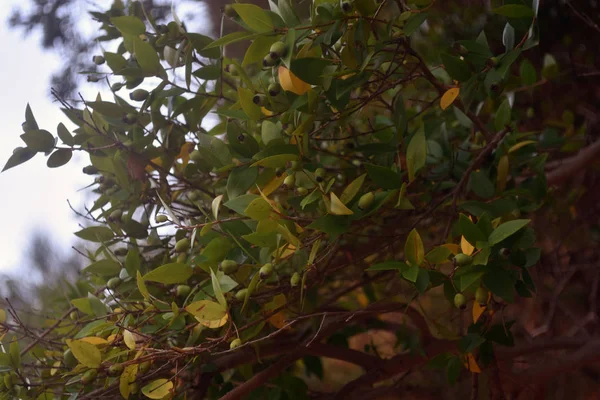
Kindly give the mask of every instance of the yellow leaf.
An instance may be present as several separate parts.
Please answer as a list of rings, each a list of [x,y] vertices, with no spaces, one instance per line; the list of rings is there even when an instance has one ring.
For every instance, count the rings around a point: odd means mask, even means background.
[[[449,243],[441,245],[449,250],[455,255],[461,252],[460,249],[461,248],[457,245],[452,243]]]
[[[83,341],[94,345],[104,345],[109,343],[106,339],[99,337],[91,336],[93,337],[85,337],[81,339],[79,339]]]
[[[279,79],[281,87],[286,91],[290,91],[298,95],[302,95],[306,93],[311,87],[311,85],[301,80],[296,76],[292,72],[286,68],[281,65],[278,70]]]
[[[51,376],[54,376],[58,370],[58,366],[59,368],[61,365],[61,361],[57,361],[53,363],[53,368],[51,368],[50,373]]]
[[[472,254],[474,250],[474,246],[473,246],[466,240],[464,236],[462,236],[461,239],[461,244],[460,244],[462,252],[463,253],[467,255],[471,255]]]
[[[478,365],[472,353],[468,353],[466,356],[467,362],[465,365],[470,372],[477,373],[481,373],[481,370]]]
[[[509,170],[509,160],[507,155],[505,155],[500,158],[497,169],[496,192],[500,193],[504,191],[506,187]]]
[[[451,88],[446,91],[442,96],[440,100],[440,107],[444,110],[448,108],[455,100],[458,97],[460,90],[459,88]]]
[[[261,107],[261,110],[264,115],[268,116],[272,116],[274,113],[264,107]]]
[[[534,144],[537,143],[536,141],[532,140],[527,140],[516,144],[509,149],[508,152],[509,153],[515,152],[521,148],[530,144]]]
[[[67,344],[70,349],[77,360],[82,364],[90,368],[97,368],[100,366],[102,357],[101,353],[95,345],[79,340],[67,340]]]
[[[114,334],[110,334],[112,335],[109,335],[107,339],[107,343],[109,343],[109,344],[114,342],[116,338],[116,335]]]
[[[220,304],[209,300],[200,300],[189,305],[184,309],[189,313],[193,315],[202,325],[212,329],[221,327],[227,322],[228,318],[227,310]]]
[[[6,311],[4,309],[0,309],[0,323],[2,323],[6,322]]]
[[[125,367],[119,379],[119,389],[122,396],[126,399],[128,399],[131,390],[130,386],[135,380],[137,373],[138,368],[138,364],[132,364]]]
[[[353,211],[346,207],[344,204],[337,196],[334,192],[330,192],[330,210],[331,214],[338,215],[352,215]]]
[[[129,349],[134,350],[136,349],[136,340],[134,334],[130,331],[126,329],[123,332],[123,339],[126,345]]]
[[[165,397],[170,394],[170,393],[173,388],[173,383],[167,379],[161,378],[163,379],[158,379],[151,382],[147,385],[142,388],[142,393],[147,397],[151,399],[161,399]]]
[[[276,176],[264,186],[262,190],[265,196],[269,196],[272,193],[278,188],[280,187],[284,180],[287,175],[286,172],[279,177]]]
[[[480,317],[484,312],[486,310],[486,306],[482,306],[476,301],[474,301],[472,310],[473,322],[476,323]]]
[[[181,159],[184,167],[188,164],[190,158],[190,154],[193,150],[195,146],[195,143],[190,142],[186,142],[181,148],[180,152],[177,157],[177,159]]]
[[[283,328],[285,325],[285,321],[286,317],[284,312],[280,311],[269,318],[268,320],[270,324],[279,329]]]
[[[140,272],[138,270],[137,272],[137,286],[139,291],[146,300],[150,299],[150,295],[145,284],[145,282]]]

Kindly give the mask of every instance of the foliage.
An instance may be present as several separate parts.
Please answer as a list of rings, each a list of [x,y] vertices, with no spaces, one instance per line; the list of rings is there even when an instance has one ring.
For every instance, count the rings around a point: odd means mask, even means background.
[[[309,373],[323,374],[322,356],[351,362],[367,371],[341,388],[335,398],[352,399],[374,390],[372,384],[383,381],[395,387],[389,379],[413,369],[443,368],[452,384],[464,373],[493,372],[498,346],[512,345],[511,322],[499,318],[506,305],[536,292],[529,272],[540,257],[529,215],[545,204],[547,185],[544,167],[548,154],[541,134],[520,129],[526,113],[512,107],[521,88],[535,85],[537,74],[551,80],[557,66],[549,62],[541,72],[518,57],[537,44],[536,23],[537,1],[527,5],[510,2],[494,9],[494,19],[506,23],[502,31],[488,32],[506,45],[500,52],[492,50],[484,32],[440,50],[441,66],[426,62],[414,46],[428,42],[421,25],[436,23],[429,1],[414,1],[410,9],[389,1],[313,2],[310,20],[302,20],[289,0],[280,0],[269,11],[251,4],[231,4],[223,12],[245,30],[215,39],[186,31],[176,15],[168,25],[157,24],[146,9],[142,19],[123,8],[121,16],[97,15],[104,23],[101,41],[118,46],[94,60],[103,67],[89,79],[110,81],[111,95],[84,101],[79,108],[58,97],[75,130],[59,124],[56,135],[39,127],[31,109],[27,106],[23,142],[4,167],[6,171],[44,152],[52,169],[68,163],[74,150],[88,153],[91,164],[83,172],[95,176],[93,187],[98,196],[87,213],[91,225],[74,234],[94,245],[80,282],[88,293],[55,304],[55,314],[42,319],[33,329],[13,320],[5,326],[5,353],[0,354],[0,365],[5,374],[2,396],[29,399],[163,398],[308,398],[303,372],[288,367],[301,360]],[[348,340],[355,334],[386,323],[378,316],[401,311],[412,321],[396,331],[395,356],[386,361],[373,349],[365,353],[348,348]],[[239,41],[251,42],[242,60],[224,58],[222,48]],[[464,333],[451,320],[460,313],[472,322]],[[422,305],[441,296],[434,311]]]

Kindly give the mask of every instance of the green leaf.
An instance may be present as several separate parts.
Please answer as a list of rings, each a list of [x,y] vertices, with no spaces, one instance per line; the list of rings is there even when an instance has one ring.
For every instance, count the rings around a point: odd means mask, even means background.
[[[406,268],[402,270],[402,274],[403,278],[413,283],[417,281],[420,269],[421,268],[417,265],[410,265]]]
[[[39,127],[35,119],[30,106],[31,105],[27,104],[26,109],[25,115],[25,119],[27,126],[27,130],[37,130],[40,128]]]
[[[515,233],[527,225],[531,221],[528,219],[520,219],[506,222],[497,227],[490,235],[488,239],[489,245],[493,246],[501,242]]]
[[[393,116],[393,121],[397,131],[399,138],[403,138],[407,130],[408,125],[408,121],[406,113],[406,109],[404,103],[403,96],[399,93],[394,100],[393,109],[394,109]]]
[[[259,36],[253,41],[246,51],[242,64],[243,67],[257,63],[261,63],[262,66],[262,61],[265,56],[269,51],[272,44],[278,40],[278,36]]]
[[[509,99],[505,99],[501,104],[496,112],[495,117],[494,124],[497,131],[501,131],[504,127],[510,123],[511,115],[511,111],[510,104],[508,100]]]
[[[282,18],[286,25],[293,27],[300,24],[300,20],[296,14],[294,6],[291,0],[279,0],[277,1],[279,12]]]
[[[227,183],[227,193],[230,200],[235,198],[245,193],[249,189],[253,186],[258,176],[258,167],[239,167],[232,170],[228,178]]]
[[[184,283],[193,275],[193,269],[188,265],[181,263],[170,263],[161,266],[149,272],[143,276],[143,280],[168,284]]]
[[[213,39],[207,36],[201,34],[195,33],[187,33],[187,36],[196,51],[203,57],[211,59],[216,59],[220,58],[220,52],[218,48],[214,48],[207,50],[203,49],[213,42]]]
[[[108,312],[107,307],[100,299],[91,293],[90,294],[89,292],[87,297],[91,308],[92,308],[94,315],[98,317],[102,317],[106,316]]]
[[[137,61],[140,66],[144,71],[154,75],[161,75],[164,71],[160,63],[159,57],[156,51],[152,45],[139,39],[138,37],[133,38],[134,51]]]
[[[241,31],[237,31],[224,36],[214,41],[202,49],[205,51],[221,46],[224,46],[228,44],[232,44],[240,41],[250,39],[261,36],[261,35],[249,32]]]
[[[332,236],[332,237],[336,237],[348,231],[350,227],[350,220],[345,216],[325,215],[327,216],[320,217],[315,221],[306,227],[309,229],[315,229],[323,232]]]
[[[36,152],[31,150],[27,148],[19,148],[15,149],[3,168],[2,171],[3,172],[11,168],[21,164],[29,160],[34,156],[35,156]]]
[[[313,58],[307,57],[305,58],[295,59],[291,61],[291,72],[303,81],[312,85],[321,85],[323,80],[322,76],[326,68],[333,64],[331,61],[321,58]]]
[[[240,103],[244,111],[250,118],[254,120],[258,120],[262,117],[262,113],[260,107],[252,101],[255,94],[252,90],[242,87],[238,87],[237,91]]]
[[[117,276],[122,268],[119,263],[113,260],[109,260],[105,259],[106,260],[100,260],[93,263],[84,268],[83,272],[94,274],[102,276]]]
[[[520,75],[522,84],[528,86],[532,85],[537,82],[537,74],[535,68],[529,60],[526,59],[521,62],[520,67]]]
[[[143,278],[139,270],[137,271],[136,272],[136,281],[138,289],[140,293],[144,297],[147,301],[150,297],[147,287]]]
[[[16,369],[19,369],[21,366],[21,357],[20,353],[19,344],[16,338],[17,337],[14,337],[10,344],[9,349],[9,354],[12,366]]]
[[[257,166],[261,166],[271,168],[277,168],[286,166],[288,162],[293,161],[298,161],[298,156],[294,154],[281,154],[264,158],[252,164],[252,167]]]
[[[255,220],[263,220],[268,218],[272,210],[270,204],[261,197],[252,201],[245,210],[244,214]]]
[[[347,204],[357,195],[361,188],[363,184],[367,174],[362,174],[354,180],[345,188],[340,197],[341,203]]]
[[[226,301],[218,279],[213,270],[211,269],[210,273],[211,277],[211,282],[213,290],[213,291],[218,302],[222,307],[226,309],[227,307],[227,301]]]
[[[132,219],[129,219],[122,223],[122,228],[125,232],[127,236],[137,239],[145,239],[148,235],[147,227],[143,225],[139,222]]]
[[[94,312],[91,306],[89,299],[86,297],[82,298],[80,298],[71,300],[71,304],[79,310],[85,314],[90,315],[94,315]]]
[[[428,13],[421,12],[420,13],[416,13],[411,16],[406,22],[404,26],[404,35],[409,36],[413,34],[425,21],[428,17]]]
[[[202,67],[193,72],[193,75],[202,80],[214,80],[218,79],[221,75],[221,69],[216,65],[209,65]]]
[[[45,130],[29,130],[25,133],[21,134],[21,138],[26,144],[28,149],[38,152],[46,152],[51,151],[54,147],[55,143],[55,139],[53,135],[49,132]]]
[[[443,246],[439,246],[428,252],[425,258],[429,263],[436,264],[442,264],[448,262],[448,258],[452,253],[448,248]]]
[[[82,364],[87,367],[92,368],[97,368],[101,365],[102,356],[100,350],[94,345],[90,343],[80,340],[71,340],[67,339],[66,343],[71,350],[76,359]]]
[[[483,284],[494,294],[509,302],[514,302],[514,283],[512,276],[505,270],[496,266],[495,268],[489,268],[483,277]]]
[[[471,245],[476,246],[477,241],[484,241],[487,239],[486,237],[473,222],[469,220],[470,219],[463,214],[460,214],[459,220],[459,224],[460,232]]]
[[[425,165],[427,156],[427,143],[423,128],[421,129],[413,136],[408,146],[406,155],[407,161],[407,166],[409,177],[409,182],[413,181],[415,177],[417,172]]]
[[[366,163],[365,166],[367,170],[369,176],[372,181],[379,186],[384,189],[399,189],[402,185],[400,176],[389,168]]]
[[[463,60],[457,57],[444,53],[440,55],[446,71],[452,79],[463,82],[469,80],[472,74],[471,70],[468,64]]]
[[[91,227],[85,228],[75,233],[76,236],[80,238],[88,241],[97,242],[106,242],[114,237],[114,233],[109,228],[101,226]]]
[[[461,338],[459,341],[458,346],[459,351],[464,354],[470,353],[482,344],[486,340],[477,333],[469,333]]]
[[[416,266],[421,265],[424,260],[424,248],[422,240],[419,234],[416,229],[413,229],[408,236],[405,245],[405,257],[409,264]]]
[[[239,3],[231,5],[248,27],[256,32],[264,33],[273,31],[274,27],[270,16],[261,8],[252,4],[242,4]]]
[[[69,149],[58,149],[50,155],[47,161],[47,166],[50,168],[56,168],[64,165],[68,163],[72,157],[72,151]]]
[[[417,278],[415,282],[414,283],[417,290],[417,291],[421,294],[425,293],[430,283],[430,275],[428,270],[421,268],[419,268]]]
[[[507,17],[512,18],[530,18],[534,17],[534,13],[532,9],[524,5],[514,4],[508,4],[496,8],[492,10],[493,13]]]
[[[270,121],[266,120],[261,123],[261,139],[266,146],[270,141],[278,140],[282,138],[281,132],[281,128],[277,125]]]
[[[469,186],[472,191],[478,196],[485,199],[489,198],[493,196],[495,192],[495,187],[485,172],[481,170],[472,173],[469,179]]]
[[[60,139],[65,144],[69,146],[73,146],[75,144],[74,141],[73,137],[69,131],[65,126],[63,123],[59,123],[57,129],[57,134]]]
[[[142,389],[142,393],[147,397],[151,399],[162,399],[169,395],[174,386],[172,382],[167,379],[161,378],[162,379],[157,379],[144,386]]]
[[[245,211],[249,204],[254,200],[261,197],[254,194],[245,194],[228,201],[223,205],[241,215],[245,215]]]
[[[409,267],[406,263],[398,261],[387,261],[385,262],[376,264],[366,269],[365,271],[371,271],[394,270],[399,270],[401,271],[405,269],[408,269]]]
[[[119,17],[114,17],[110,19],[111,23],[124,35],[132,35],[137,36],[145,33],[146,29],[144,22],[140,19],[136,17],[132,16],[121,16]]]
[[[275,232],[255,232],[247,235],[243,235],[242,238],[252,244],[260,247],[269,248],[273,248],[277,246],[278,234]]]

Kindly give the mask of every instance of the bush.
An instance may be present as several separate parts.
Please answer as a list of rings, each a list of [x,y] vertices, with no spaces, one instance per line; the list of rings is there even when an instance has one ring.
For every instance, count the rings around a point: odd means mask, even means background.
[[[28,106],[21,136],[26,146],[15,150],[4,171],[44,152],[52,169],[68,163],[74,150],[89,153],[90,165],[83,170],[94,178],[95,200],[88,213],[89,225],[75,234],[90,243],[90,263],[82,271],[78,290],[52,301],[53,315],[41,317],[35,326],[22,326],[14,313],[5,325],[6,353],[0,354],[4,398],[53,399],[145,398],[303,399],[316,392],[311,375],[322,378],[338,366],[323,358],[345,361],[363,368],[365,372],[328,383],[335,399],[372,398],[394,392],[405,383],[397,378],[411,373],[411,387],[442,390],[446,383],[430,378],[446,373],[448,384],[472,385],[466,374],[488,376],[493,390],[499,346],[512,346],[511,322],[502,317],[506,305],[536,292],[529,271],[540,258],[529,216],[545,202],[547,181],[543,170],[548,155],[537,132],[521,131],[527,110],[513,107],[516,89],[536,84],[538,71],[525,61],[515,68],[519,55],[537,44],[533,9],[512,3],[495,9],[490,24],[508,19],[507,27],[487,32],[506,44],[502,51],[492,51],[483,32],[448,46],[431,37],[429,62],[415,49],[429,46],[423,30],[431,4],[421,0],[411,9],[400,9],[397,2],[362,0],[336,2],[316,1],[309,20],[300,20],[290,0],[281,0],[270,10],[239,3],[225,6],[224,13],[245,29],[216,39],[187,31],[177,18],[166,26],[139,19],[117,5],[105,14],[95,14],[105,32],[99,39],[118,49],[93,59],[101,71],[88,79],[109,81],[113,99],[89,99],[78,108],[59,98],[75,130],[59,124],[56,135],[39,128]],[[348,343],[372,329],[394,333],[388,358],[371,342],[360,349]],[[252,41],[242,60],[224,58],[224,47],[239,41]],[[551,62],[540,72],[548,79],[557,74]]]

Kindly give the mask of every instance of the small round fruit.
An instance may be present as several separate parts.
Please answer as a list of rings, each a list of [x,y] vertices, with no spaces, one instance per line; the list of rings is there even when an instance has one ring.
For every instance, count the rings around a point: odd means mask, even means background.
[[[295,272],[290,279],[290,285],[293,287],[299,286],[301,278],[299,273],[297,272]]]
[[[232,5],[230,4],[226,4],[223,9],[224,13],[227,17],[232,18],[236,17],[238,15],[236,11]]]
[[[244,288],[236,292],[235,296],[236,300],[240,301],[244,301],[246,296],[248,292],[248,289]]]
[[[92,369],[87,371],[82,375],[81,379],[81,383],[85,385],[91,384],[96,378],[98,374],[96,369]]]
[[[139,386],[137,382],[134,382],[129,384],[129,390],[131,394],[137,394],[139,391]]]
[[[118,82],[111,85],[111,89],[113,92],[117,92],[122,89],[122,88],[124,85],[125,84],[121,83]]]
[[[510,249],[506,248],[501,248],[499,251],[500,256],[503,258],[508,258],[510,255]]]
[[[188,296],[191,291],[191,290],[190,286],[186,285],[178,285],[176,289],[176,296],[179,297],[184,297]]]
[[[140,363],[138,367],[138,371],[142,374],[145,374],[149,372],[150,370],[151,365],[150,361],[145,361],[141,363]]]
[[[176,262],[182,264],[186,262],[187,258],[187,254],[184,252],[180,253],[179,253],[177,257]]]
[[[242,343],[241,339],[237,338],[230,343],[230,349],[234,349],[242,345]]]
[[[262,106],[263,105],[266,103],[266,96],[263,94],[256,94],[253,98],[253,102],[254,104]]]
[[[78,312],[76,311],[74,311],[70,313],[70,319],[74,321],[77,321],[79,317]]]
[[[274,44],[270,47],[269,54],[272,58],[276,60],[280,58],[285,56],[287,52],[287,47],[283,42],[279,41],[274,43],[272,43]]]
[[[133,113],[127,113],[122,119],[122,121],[126,124],[132,125],[136,123],[137,123],[137,114]]]
[[[85,167],[82,170],[84,174],[90,175],[94,175],[98,173],[99,172],[97,168],[96,167],[92,165],[89,165]]]
[[[457,293],[454,298],[454,305],[458,308],[462,310],[463,310],[466,308],[466,304],[467,302],[465,296],[461,293]]]
[[[353,10],[353,6],[351,2],[349,1],[341,1],[340,6],[343,12],[345,13],[349,13]]]
[[[108,376],[113,377],[120,376],[124,369],[124,368],[122,364],[112,364],[114,365],[110,366],[107,372]]]
[[[71,350],[72,349],[67,349],[63,354],[63,362],[66,368],[71,368],[75,367],[78,363]]]
[[[326,170],[323,168],[317,168],[315,171],[315,177],[318,183],[319,182],[323,182],[324,179],[326,175]]]
[[[297,186],[296,191],[299,196],[306,196],[304,195],[308,194],[308,189],[304,187],[298,187]]]
[[[290,165],[290,169],[297,171],[301,170],[301,163],[298,161],[291,161]]]
[[[363,194],[359,200],[358,205],[359,209],[364,210],[366,210],[370,208],[373,204],[374,200],[374,196],[373,192],[370,192]]]
[[[232,260],[223,260],[220,266],[222,271],[226,274],[231,274],[236,272],[238,268],[238,264],[236,261]]]
[[[156,220],[157,223],[163,223],[168,221],[168,217],[166,215],[162,214],[158,215],[157,215],[155,220]]]
[[[482,287],[478,287],[475,293],[475,299],[478,303],[479,305],[484,306],[486,305],[488,300],[489,294],[488,290]]]
[[[190,153],[190,159],[195,162],[200,162],[203,160],[202,153],[201,153],[197,150],[195,150]]]
[[[285,169],[280,167],[275,170],[275,173],[277,177],[281,177],[285,171]]]
[[[187,195],[188,199],[191,201],[196,201],[198,199],[199,195],[200,194],[196,191],[190,191]]]
[[[117,222],[121,221],[122,217],[122,211],[123,210],[117,209],[110,213],[108,220],[113,222]]]
[[[122,281],[120,278],[116,277],[112,278],[107,282],[107,288],[113,290],[117,288],[122,282]]]
[[[458,253],[454,258],[455,264],[458,266],[464,266],[470,264],[472,261],[472,257],[463,253]]]
[[[105,58],[103,56],[97,55],[95,57],[94,55],[92,61],[97,65],[101,65],[105,63]]]
[[[239,75],[239,71],[238,67],[234,64],[228,64],[225,69],[226,69],[226,73],[227,72],[233,76],[237,76]]]
[[[263,59],[262,63],[264,67],[270,67],[276,65],[277,61],[277,59],[273,58],[269,52]]]
[[[175,247],[175,251],[179,253],[181,253],[185,252],[189,249],[190,245],[190,242],[188,238],[184,238],[176,242]]]
[[[294,187],[296,179],[295,180],[295,175],[288,175],[284,180],[283,184],[285,188],[290,188]]]
[[[273,267],[271,263],[267,263],[262,266],[259,271],[259,275],[262,280],[264,280],[268,279],[271,275],[273,271]]]
[[[144,89],[137,89],[133,91],[132,91],[129,96],[131,100],[136,101],[143,101],[147,99],[149,95],[148,91]]]
[[[281,91],[281,86],[279,83],[273,82],[268,87],[268,92],[271,97],[276,97]]]

